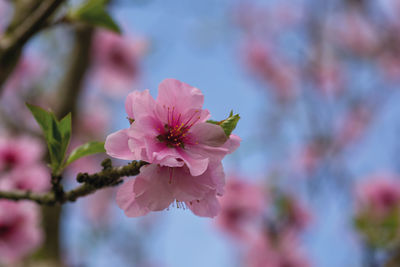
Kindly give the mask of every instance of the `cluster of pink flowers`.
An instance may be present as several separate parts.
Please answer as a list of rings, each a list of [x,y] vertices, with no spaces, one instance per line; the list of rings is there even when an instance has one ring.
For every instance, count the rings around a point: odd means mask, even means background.
[[[0,136],[0,190],[24,190],[36,192],[42,192],[49,189],[50,183],[49,171],[41,161],[44,152],[40,143],[34,139],[27,137],[18,137]],[[42,240],[42,232],[40,226],[40,209],[34,204],[26,202],[14,202],[6,200],[0,200],[0,262],[6,263],[13,262],[20,259],[30,253],[39,246]]]
[[[226,187],[226,193],[220,198],[221,207],[221,211],[216,220],[218,227],[225,231],[240,242],[244,247],[246,255],[245,260],[245,266],[254,267],[279,267],[288,266],[305,267],[310,265],[300,248],[298,238],[298,234],[308,225],[310,218],[310,214],[297,200],[290,196],[285,194],[278,194],[274,191],[269,192],[258,185],[245,181],[234,176],[229,178]]]
[[[105,143],[105,148],[108,154],[113,157],[126,160],[142,160],[151,164],[141,168],[141,174],[122,185],[117,194],[117,204],[124,210],[126,215],[130,217],[142,216],[152,211],[159,211],[167,208],[175,201],[177,206],[187,206],[195,215],[213,217],[217,215],[220,207],[216,197],[223,194],[225,176],[221,162],[225,155],[233,152],[240,145],[240,138],[232,133],[228,138],[221,126],[206,122],[210,117],[210,112],[202,108],[204,97],[200,90],[180,81],[173,79],[166,79],[159,86],[158,99],[153,99],[148,90],[140,92],[135,91],[128,95],[125,106],[131,124],[129,128],[118,131],[108,136]]]

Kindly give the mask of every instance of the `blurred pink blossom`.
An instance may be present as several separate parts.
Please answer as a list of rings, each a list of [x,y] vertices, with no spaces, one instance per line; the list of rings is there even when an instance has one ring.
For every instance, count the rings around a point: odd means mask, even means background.
[[[37,192],[46,191],[50,186],[50,176],[49,171],[41,161],[44,152],[43,149],[43,145],[35,139],[28,137],[18,137],[0,136],[0,188],[4,190],[18,189],[23,190],[31,190]]]
[[[266,238],[265,236],[261,235],[256,239],[254,240],[249,249],[248,254],[246,258],[246,267],[309,267],[310,263],[305,256],[301,250],[296,237],[289,233],[282,233],[275,239],[270,237]]]
[[[332,57],[322,58],[322,59],[318,60],[319,63],[314,66],[313,71],[314,78],[316,82],[317,88],[322,94],[329,96],[336,96],[342,93],[345,87],[343,74],[342,72],[342,68],[339,64],[339,62]]]
[[[253,35],[266,36],[270,38],[291,26],[299,24],[304,16],[303,11],[301,6],[294,3],[289,4],[285,3],[276,3],[273,7],[252,3],[248,1],[240,4],[235,9],[233,14],[236,22],[244,29],[246,34],[250,36]]]
[[[23,55],[17,66],[12,74],[7,81],[5,85],[4,97],[8,98],[8,102],[11,98],[18,98],[21,94],[25,93],[30,89],[32,89],[39,80],[40,76],[44,73],[47,68],[42,56],[41,58],[39,55]]]
[[[312,218],[311,212],[306,207],[300,200],[290,195],[284,195],[283,198],[284,204],[282,208],[281,212],[285,219],[284,226],[286,232],[290,232],[297,233],[305,229],[309,224]]]
[[[240,138],[232,134],[228,140],[221,126],[205,122],[211,117],[209,111],[202,109],[204,97],[200,90],[187,84],[174,79],[166,79],[160,84],[158,97],[155,101],[147,90],[141,92],[135,91],[128,96],[126,102],[126,111],[129,117],[134,120],[129,129],[124,129],[109,135],[106,140],[105,147],[107,154],[113,157],[128,160],[139,160],[170,167],[181,167],[186,165],[193,176],[198,176],[205,172],[211,161],[220,161],[226,154],[230,153],[240,145]]]
[[[352,106],[350,110],[342,117],[340,122],[338,126],[335,138],[335,144],[338,148],[342,148],[347,145],[348,145],[357,140],[363,135],[372,119],[372,109],[366,105],[362,104],[357,104]]]
[[[0,170],[3,170],[7,168],[11,168],[30,165],[36,163],[41,160],[43,155],[44,151],[43,145],[38,141],[30,137],[22,137],[0,136]]]
[[[40,227],[39,214],[39,210],[37,206],[31,203],[23,202],[15,202],[4,200],[0,200],[0,262],[2,263],[9,264],[21,259],[34,251],[41,243],[43,238],[43,234]]]
[[[244,180],[239,179],[232,175],[227,181],[225,189],[225,193],[220,199],[221,211],[217,218],[216,222],[220,228],[236,237],[240,239],[251,239],[256,233],[254,231],[261,222],[263,213],[266,213],[267,199],[261,187]]]
[[[112,32],[103,30],[97,32],[94,42],[93,56],[94,60],[94,73],[96,80],[97,78],[105,92],[112,96],[119,97],[124,96],[130,89],[133,85],[133,83],[138,81],[140,73],[140,59],[143,55],[148,45],[145,39],[122,36]]]
[[[297,77],[295,69],[287,63],[280,56],[278,52],[258,41],[253,40],[253,41],[248,42],[244,50],[245,60],[250,71],[253,74],[266,84],[281,101],[287,101],[293,98],[297,93],[296,81]]]
[[[370,55],[377,47],[380,38],[379,33],[374,27],[374,26],[358,8],[351,8],[331,18],[331,26],[328,30],[330,33],[330,38],[339,46],[349,50],[353,53],[361,55]]]
[[[387,213],[392,211],[396,208],[400,208],[400,181],[398,176],[393,174],[387,174],[384,173],[380,174],[376,174],[371,176],[366,180],[361,182],[356,189],[357,197],[357,206],[358,210],[363,211],[370,211],[374,214],[381,216],[389,214]]]

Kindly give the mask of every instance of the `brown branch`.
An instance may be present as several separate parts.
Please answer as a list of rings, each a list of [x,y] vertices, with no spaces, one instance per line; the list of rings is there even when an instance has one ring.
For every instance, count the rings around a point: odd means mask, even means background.
[[[134,176],[139,174],[140,168],[148,163],[141,161],[134,161],[126,166],[112,167],[110,159],[106,159],[102,164],[104,168],[102,171],[93,174],[79,173],[77,176],[77,181],[84,184],[74,189],[57,196],[57,194],[53,191],[46,193],[40,194],[27,191],[0,191],[0,199],[6,199],[15,201],[26,200],[32,201],[42,205],[46,205],[63,204],[67,202],[74,202],[79,198],[91,194],[100,189],[116,185],[122,182],[121,177]]]
[[[14,69],[19,59],[23,47],[29,39],[43,27],[49,18],[49,17],[53,15],[57,9],[65,0],[42,0],[36,8],[15,27],[8,30],[0,40],[0,93],[1,93],[3,86],[2,86]],[[20,17],[19,14],[15,14],[16,17]],[[16,12],[18,12],[18,8]]]

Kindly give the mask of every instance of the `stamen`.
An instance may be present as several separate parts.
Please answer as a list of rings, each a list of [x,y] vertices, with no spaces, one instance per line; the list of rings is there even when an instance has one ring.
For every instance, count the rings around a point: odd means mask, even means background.
[[[189,119],[185,122],[184,126],[187,126],[188,124],[193,118],[196,114],[196,113],[200,111],[196,110],[195,111]]]
[[[171,117],[171,124],[172,122],[171,126],[174,125],[174,111],[175,107],[173,106],[171,114],[172,119]]]

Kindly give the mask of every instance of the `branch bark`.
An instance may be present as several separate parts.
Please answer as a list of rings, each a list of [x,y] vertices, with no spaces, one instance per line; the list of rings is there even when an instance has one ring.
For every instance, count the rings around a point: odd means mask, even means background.
[[[42,205],[48,205],[63,204],[67,202],[75,202],[78,198],[86,196],[100,189],[116,185],[122,182],[121,177],[134,176],[139,174],[140,168],[148,163],[141,161],[134,161],[128,165],[117,167],[112,167],[110,159],[106,159],[103,163],[104,169],[100,172],[92,174],[84,173],[79,173],[77,176],[77,181],[84,184],[72,190],[65,192],[60,196],[57,196],[55,192],[51,191],[47,193],[40,194],[27,191],[0,191],[0,199],[6,199],[16,201],[27,200],[35,202]]]

